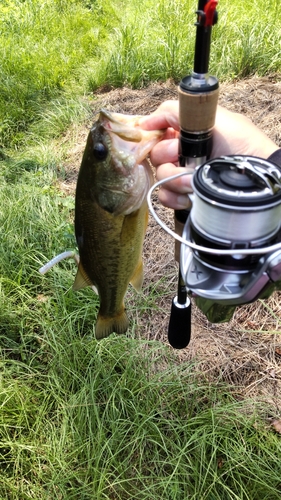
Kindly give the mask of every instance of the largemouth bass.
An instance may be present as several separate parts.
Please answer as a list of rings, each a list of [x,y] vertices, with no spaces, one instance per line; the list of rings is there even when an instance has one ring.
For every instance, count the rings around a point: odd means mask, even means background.
[[[153,181],[152,173],[146,158],[153,146],[162,138],[164,131],[145,131],[138,127],[139,118],[101,110],[99,117],[90,131],[77,180],[75,206],[75,231],[80,257],[80,261],[73,289],[78,290],[86,286],[94,286],[99,294],[100,306],[95,329],[96,338],[103,338],[114,332],[125,333],[128,327],[128,319],[124,305],[124,297],[130,282],[139,292],[143,281],[142,249],[148,218],[146,197]]]

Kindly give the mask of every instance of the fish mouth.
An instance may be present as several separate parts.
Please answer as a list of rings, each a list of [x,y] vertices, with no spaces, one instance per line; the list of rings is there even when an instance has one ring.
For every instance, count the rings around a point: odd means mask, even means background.
[[[127,115],[119,113],[111,112],[105,109],[101,109],[99,119],[102,126],[110,135],[112,143],[112,149],[115,151],[126,151],[134,155],[136,163],[141,162],[149,153],[155,144],[161,140],[166,130],[155,130],[149,131],[141,129],[139,125],[140,119],[144,117],[140,115]]]

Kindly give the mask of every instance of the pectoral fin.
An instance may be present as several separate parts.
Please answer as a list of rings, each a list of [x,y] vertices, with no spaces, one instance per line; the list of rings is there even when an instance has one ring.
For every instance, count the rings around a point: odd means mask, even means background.
[[[90,279],[89,279],[82,266],[81,261],[79,264],[77,273],[75,279],[72,289],[74,290],[72,291],[77,291],[88,286],[93,286],[93,284]]]
[[[130,281],[130,282],[135,289],[136,291],[140,292],[142,287],[144,277],[143,272],[143,264],[142,259],[141,259],[138,264],[132,277]]]

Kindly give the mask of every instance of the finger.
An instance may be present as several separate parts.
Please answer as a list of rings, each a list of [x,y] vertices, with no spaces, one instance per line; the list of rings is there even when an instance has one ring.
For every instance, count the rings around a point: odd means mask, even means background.
[[[158,114],[158,111],[157,114],[153,114],[147,117],[143,118],[139,121],[139,126],[144,129],[147,130],[152,130],[165,129],[171,127],[175,130],[179,131],[179,127],[178,116],[175,115],[169,112]]]
[[[191,202],[187,194],[178,194],[174,192],[161,188],[158,193],[158,197],[161,204],[169,208],[171,208],[175,210],[183,210],[189,208],[191,204]]]
[[[150,153],[150,157],[152,164],[156,167],[164,163],[172,163],[176,164],[178,161],[178,139],[171,139],[169,140],[163,140],[156,144]]]
[[[158,168],[156,174],[158,180],[160,181],[168,178],[174,175],[181,173],[187,173],[187,175],[184,175],[172,181],[168,181],[163,185],[163,189],[176,193],[177,195],[191,193],[192,191],[191,182],[192,174],[187,172],[187,169],[180,167],[175,167],[175,165],[170,163],[160,165]]]
[[[166,101],[162,103],[156,111],[150,115],[139,120],[139,125],[146,130],[151,130],[162,129],[171,127],[175,130],[179,131],[179,118],[178,120],[179,112],[179,108],[178,101]]]

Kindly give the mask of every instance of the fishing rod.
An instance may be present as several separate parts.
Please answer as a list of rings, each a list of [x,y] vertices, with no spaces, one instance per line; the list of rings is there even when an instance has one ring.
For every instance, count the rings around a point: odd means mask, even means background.
[[[195,48],[193,72],[181,80],[178,90],[179,100],[179,123],[180,127],[179,146],[179,165],[192,172],[198,166],[202,164],[209,158],[212,148],[212,131],[214,126],[219,90],[219,84],[216,77],[208,75],[212,27],[216,24],[218,17],[216,8],[219,0],[199,0],[197,13]],[[190,341],[191,329],[191,302],[186,290],[186,286],[180,268],[179,270],[177,296],[173,299],[168,330],[168,340],[173,347],[179,349],[186,347]],[[175,215],[175,230],[181,237],[185,223],[189,216],[189,210],[176,210]],[[175,260],[180,263],[180,243],[176,240],[175,247]]]
[[[197,14],[194,68],[192,74],[182,79],[179,86],[179,165],[186,168],[184,172],[157,182],[150,190],[147,198],[150,212],[163,229],[176,239],[175,258],[179,265],[178,292],[172,303],[168,334],[168,340],[174,348],[181,349],[189,344],[191,332],[191,308],[190,295],[194,298],[195,303],[211,323],[221,323],[231,319],[237,306],[267,298],[276,290],[281,290],[281,176],[280,149],[267,159],[238,154],[210,159],[212,148],[212,133],[214,125],[219,91],[218,79],[208,74],[208,68],[212,27],[217,21],[216,0],[199,0]],[[175,232],[166,226],[153,209],[152,194],[155,189],[183,175],[190,175],[193,194],[189,194],[190,210],[175,211]]]

